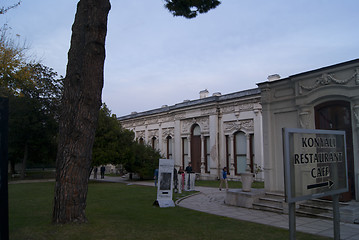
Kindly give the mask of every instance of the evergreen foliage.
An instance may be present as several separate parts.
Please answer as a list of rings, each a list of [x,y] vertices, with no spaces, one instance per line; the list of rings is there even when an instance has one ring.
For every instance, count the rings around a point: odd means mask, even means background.
[[[122,128],[115,115],[111,115],[111,112],[105,104],[103,104],[100,110],[98,124],[94,141],[92,167],[109,164],[122,165],[127,172],[136,173],[143,179],[152,178],[154,170],[158,165],[158,161],[161,156],[159,152],[147,145],[141,144],[134,140],[134,133],[126,129]]]
[[[206,13],[210,10],[216,8],[221,2],[217,0],[165,0],[166,3],[165,6],[174,16],[182,16],[186,18],[194,18],[199,14]]]

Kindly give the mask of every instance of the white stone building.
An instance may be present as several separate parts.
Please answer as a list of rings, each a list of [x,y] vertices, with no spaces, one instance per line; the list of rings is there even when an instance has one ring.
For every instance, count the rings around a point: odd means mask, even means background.
[[[199,99],[185,102],[140,113],[133,113],[127,116],[120,117],[119,120],[124,128],[134,131],[136,139],[152,146],[160,151],[164,158],[171,158],[175,160],[175,166],[184,168],[191,162],[193,169],[201,179],[217,179],[222,168],[226,166],[229,170],[229,179],[238,179],[240,173],[247,171],[255,172],[256,169],[263,167],[262,134],[262,121],[259,88],[225,95],[218,93],[208,96],[208,90],[201,91]],[[257,178],[263,179],[263,175],[259,172]]]
[[[267,191],[284,191],[283,149],[282,144],[282,128],[297,128],[314,129],[343,130],[346,132],[347,154],[348,178],[349,192],[341,195],[340,200],[345,201],[349,201],[354,199],[359,200],[358,190],[359,186],[359,59],[350,61],[302,73],[294,75],[284,79],[268,81],[258,84],[261,91],[261,101],[263,118],[264,164],[265,187]]]
[[[254,172],[259,168],[264,170],[258,174],[257,178],[264,179],[266,191],[284,192],[284,181],[282,131],[283,127],[299,128],[345,130],[347,139],[347,157],[349,192],[341,195],[341,201],[359,200],[359,59],[350,61],[294,75],[287,78],[280,79],[279,75],[271,75],[266,82],[259,83],[257,88],[225,95],[215,94],[208,96],[208,90],[201,91],[200,99],[181,103],[174,105],[121,117],[118,119],[124,127],[134,131],[137,139],[151,145],[161,151],[165,158],[174,158],[176,167],[185,167],[190,160],[194,169],[201,179],[213,179],[218,178],[220,171],[224,166],[228,167],[231,179],[240,179],[240,173],[250,170]]]

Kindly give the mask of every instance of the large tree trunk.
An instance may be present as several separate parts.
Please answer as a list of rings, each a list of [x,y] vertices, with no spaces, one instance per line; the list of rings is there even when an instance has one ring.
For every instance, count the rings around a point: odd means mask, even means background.
[[[88,184],[88,175],[91,164],[92,149],[98,117],[98,113],[101,105],[101,96],[103,85],[103,74],[105,55],[105,41],[107,30],[107,18],[110,8],[110,4],[109,0],[80,0],[78,4],[74,23],[72,27],[72,31],[71,46],[68,55],[68,62],[66,75],[64,85],[64,92],[62,106],[62,112],[60,120],[59,139],[58,151],[56,163],[56,178],[53,217],[53,223],[83,222],[87,221],[85,212]]]

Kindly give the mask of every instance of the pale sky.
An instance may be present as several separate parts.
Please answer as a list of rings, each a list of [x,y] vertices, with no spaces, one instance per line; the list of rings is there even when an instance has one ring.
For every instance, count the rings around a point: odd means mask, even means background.
[[[222,4],[208,13],[191,20],[173,16],[165,9],[163,0],[111,0],[112,7],[109,15],[106,48],[105,75],[105,85],[103,90],[102,99],[117,116],[123,116],[135,111],[140,112],[159,108],[163,105],[173,105],[188,100],[198,99],[200,90],[208,89],[211,96],[215,91],[224,94],[255,88],[257,83],[266,81],[268,75],[278,74],[283,78],[299,73],[359,58],[359,46],[358,15],[359,0],[299,0],[295,1],[281,0],[222,0]],[[30,53],[45,65],[52,68],[61,75],[65,76],[72,26],[78,1],[64,0],[23,0],[20,6],[4,15],[0,15],[0,25],[7,23],[12,29],[13,35],[17,34],[30,45]],[[13,3],[15,0],[2,0],[0,5]]]

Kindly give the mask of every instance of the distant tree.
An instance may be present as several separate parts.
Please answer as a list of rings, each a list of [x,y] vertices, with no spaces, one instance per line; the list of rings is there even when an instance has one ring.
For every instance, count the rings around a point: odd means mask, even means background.
[[[30,72],[26,70],[27,60],[25,55],[26,49],[25,44],[21,44],[20,40],[12,38],[7,25],[3,25],[0,29],[0,96],[19,95],[18,89],[24,84],[22,80],[27,77],[29,77],[25,75]]]
[[[18,84],[15,92],[16,94],[9,95],[9,158],[12,168],[16,162],[22,162],[22,167],[21,175],[22,179],[28,162],[38,165],[54,165],[57,146],[58,123],[59,113],[59,108],[62,90],[62,83],[61,79],[56,79],[57,74],[52,69],[40,64],[28,64],[25,70],[21,69],[18,71],[29,71],[29,73],[24,73],[25,79],[17,79]],[[22,74],[18,74],[20,77]]]
[[[121,164],[127,172],[134,173],[138,173],[142,179],[151,177],[152,179],[154,170],[158,165],[158,159],[161,157],[159,152],[155,150],[151,147],[137,142],[135,141],[133,132],[123,128],[117,119],[116,115],[111,115],[111,112],[105,104],[103,104],[99,113],[98,125],[96,131],[93,149],[93,154],[92,167],[108,164]]]
[[[105,164],[119,164],[123,163],[129,153],[131,149],[131,145],[133,144],[134,134],[133,132],[123,128],[121,126],[115,115],[111,115],[111,112],[105,104],[103,104],[101,109],[100,109],[97,129],[96,130],[95,139],[93,149],[93,155],[92,166],[99,166]]]
[[[153,178],[153,173],[157,166],[158,168],[158,163],[161,156],[160,152],[154,149],[148,145],[142,144],[136,141],[132,144],[130,153],[124,163],[124,167],[126,171],[132,173],[136,173],[143,179]]]
[[[83,222],[87,221],[85,214],[86,201],[88,186],[88,174],[91,167],[92,149],[95,137],[95,131],[98,119],[98,114],[101,104],[101,96],[103,85],[103,74],[105,55],[105,39],[107,31],[107,19],[110,8],[110,4],[109,0],[80,0],[77,6],[77,10],[74,23],[72,29],[71,46],[68,55],[68,62],[66,75],[64,85],[63,109],[60,120],[59,129],[59,141],[57,158],[56,162],[57,166],[55,190],[53,214],[52,220],[54,223]],[[219,4],[213,5],[213,0],[201,0],[199,4],[190,5],[186,4],[185,6],[193,10],[193,7],[204,7],[198,10],[199,13],[208,11],[207,3],[214,8]],[[170,11],[177,17],[176,11],[183,12],[183,4],[189,1],[165,1],[168,3],[172,3]],[[181,13],[178,16],[190,17],[194,16]],[[194,3],[200,0],[193,0]]]
[[[28,63],[29,61],[26,57],[26,47],[20,43],[20,39],[13,40],[6,24],[0,30],[0,95],[9,98],[9,159],[11,167],[11,172],[14,173],[14,169],[15,163],[22,162],[22,178],[24,175],[24,171],[28,162],[40,164],[44,164],[49,161],[54,162],[54,156],[56,153],[56,138],[58,130],[58,111],[62,90],[62,83],[61,79],[57,79],[57,73],[50,68],[35,62]]]

